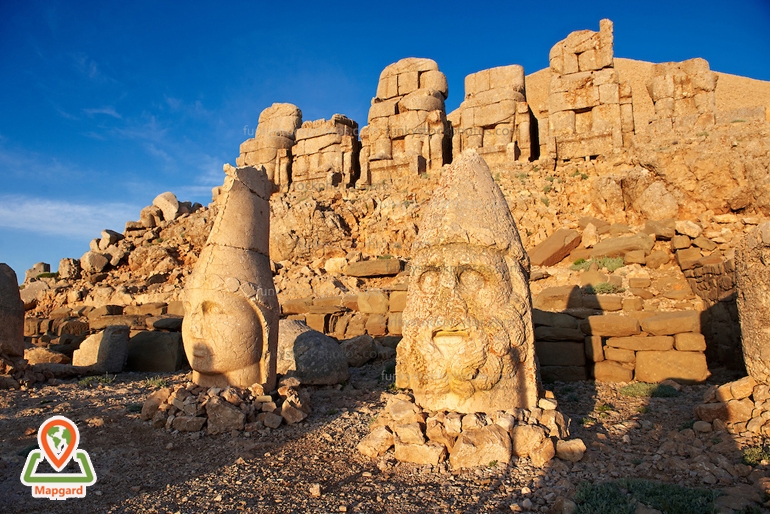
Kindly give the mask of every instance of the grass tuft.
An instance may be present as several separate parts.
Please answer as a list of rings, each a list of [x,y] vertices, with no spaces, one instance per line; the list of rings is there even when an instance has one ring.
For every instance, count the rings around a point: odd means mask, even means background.
[[[589,513],[602,514],[630,514],[634,512],[638,503],[668,514],[710,514],[716,512],[714,501],[721,492],[701,489],[683,487],[678,485],[640,479],[621,479],[616,481],[593,484],[584,482],[579,485],[574,500],[577,505],[576,513],[585,514]]]
[[[147,378],[143,381],[146,387],[150,387],[156,389],[163,388],[168,386],[168,382],[163,378],[159,376]]]
[[[743,463],[748,465],[755,466],[759,465],[762,460],[770,460],[770,447],[755,446],[744,448],[742,451],[741,458]]]

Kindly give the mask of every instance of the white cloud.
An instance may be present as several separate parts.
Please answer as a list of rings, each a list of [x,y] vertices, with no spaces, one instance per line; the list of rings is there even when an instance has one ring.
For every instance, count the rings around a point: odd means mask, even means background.
[[[92,116],[96,114],[100,114],[110,116],[118,119],[122,119],[122,116],[111,106],[108,106],[100,108],[94,108],[82,109],[87,115]]]
[[[124,228],[126,221],[138,218],[142,206],[118,202],[110,203],[76,203],[19,195],[0,195],[0,226],[46,235],[55,235],[78,239],[99,237],[101,230],[108,228],[121,232]]]

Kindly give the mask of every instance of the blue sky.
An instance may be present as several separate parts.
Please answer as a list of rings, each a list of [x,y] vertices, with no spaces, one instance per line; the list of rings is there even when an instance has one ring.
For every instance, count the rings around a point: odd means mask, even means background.
[[[658,62],[704,57],[714,70],[770,81],[770,1],[752,0],[649,3],[608,1],[468,2],[416,2],[409,4],[350,2],[159,2],[0,2],[0,261],[9,263],[19,275],[37,261],[49,262],[55,270],[61,257],[80,257],[104,227],[122,231],[125,221],[138,219],[139,211],[159,193],[171,190],[181,199],[209,203],[211,187],[222,183],[222,163],[235,161],[240,143],[253,131],[260,111],[275,101],[298,104],[305,120],[327,118],[338,111],[363,124],[381,69],[405,56],[432,57],[449,79],[448,111],[462,101],[464,76],[479,70],[506,64],[522,64],[528,74],[547,66],[550,47],[575,29],[597,30],[603,16],[615,21],[615,56]]]

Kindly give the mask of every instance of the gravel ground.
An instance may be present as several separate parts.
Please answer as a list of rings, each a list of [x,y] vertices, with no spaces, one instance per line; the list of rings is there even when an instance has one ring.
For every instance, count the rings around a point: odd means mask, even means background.
[[[694,409],[709,385],[685,386],[675,398],[630,398],[620,394],[618,385],[585,382],[552,384],[562,411],[572,418],[572,435],[583,439],[589,449],[582,461],[575,464],[554,460],[543,469],[534,468],[526,458],[507,466],[460,471],[399,463],[387,456],[375,462],[357,453],[354,446],[369,432],[369,424],[383,406],[388,393],[377,379],[383,368],[382,362],[355,369],[348,386],[311,389],[314,413],[299,425],[283,426],[266,435],[236,433],[217,436],[171,433],[153,428],[134,412],[153,388],[143,380],[150,375],[133,373],[119,375],[112,383],[89,388],[74,382],[22,391],[0,391],[0,510],[4,512],[362,512],[475,512],[548,511],[559,497],[571,497],[581,481],[600,482],[617,478],[646,478],[692,486],[738,491],[766,474],[764,468],[753,469],[740,464],[740,448],[758,441],[737,438],[722,432],[696,435],[691,429]],[[36,444],[35,429],[52,414],[62,414],[76,421],[81,433],[80,448],[88,451],[97,473],[97,483],[88,489],[87,498],[54,503],[45,499],[34,499],[18,479],[28,449]],[[185,383],[189,374],[165,375],[168,384]],[[713,383],[725,382],[738,377],[721,372]]]

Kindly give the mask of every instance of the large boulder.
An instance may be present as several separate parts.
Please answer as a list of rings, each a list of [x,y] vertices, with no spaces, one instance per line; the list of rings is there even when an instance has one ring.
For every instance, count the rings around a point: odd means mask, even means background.
[[[0,352],[10,356],[22,356],[24,352],[24,316],[25,308],[20,295],[17,277],[13,269],[5,263],[0,263]]]
[[[173,332],[143,331],[139,333],[130,339],[128,343],[127,369],[134,371],[163,372],[173,372],[181,369],[188,363],[184,350],[181,333]]]
[[[177,218],[181,214],[180,209],[180,204],[173,192],[165,192],[155,197],[152,205],[160,209],[163,215],[163,219],[167,221],[171,221]]]
[[[88,366],[101,373],[117,373],[122,371],[128,357],[129,327],[121,325],[108,326],[104,331],[90,336],[80,345],[79,349],[74,352],[72,362],[76,366]]]
[[[349,379],[349,375],[347,359],[345,353],[339,344],[333,339],[308,327],[305,323],[295,320],[280,320],[279,325],[278,357],[277,362],[277,374],[297,377],[302,384],[313,385],[325,385],[341,383]]]
[[[744,360],[749,375],[761,383],[770,383],[770,221],[759,225],[747,235],[737,248],[735,262],[738,288],[737,303],[740,319]]]

